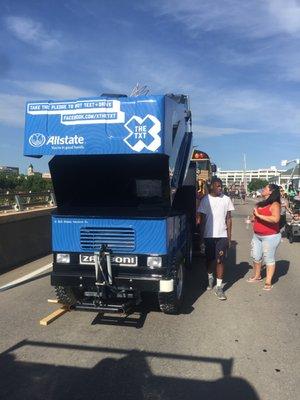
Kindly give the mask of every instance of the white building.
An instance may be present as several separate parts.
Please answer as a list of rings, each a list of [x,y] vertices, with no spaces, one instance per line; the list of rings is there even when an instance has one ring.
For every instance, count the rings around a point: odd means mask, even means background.
[[[32,164],[30,164],[27,170],[27,175],[30,176],[34,175],[34,169]]]
[[[251,180],[256,179],[263,179],[269,181],[271,178],[279,176],[284,170],[279,170],[274,166],[273,166],[269,168],[250,170],[224,170],[218,169],[217,176],[222,180],[224,185],[228,187],[233,184],[240,185],[244,183],[247,185]]]
[[[45,172],[43,173],[42,174],[42,178],[45,179],[49,179],[50,180],[51,179],[51,175],[50,172]]]
[[[38,175],[42,176],[42,173],[34,171],[34,168],[32,164],[31,163],[27,169],[27,176],[31,176]]]
[[[295,189],[300,190],[300,165],[298,165],[294,168],[289,169],[286,171],[284,171],[277,176],[274,176],[270,181],[270,183],[274,183],[278,185],[284,187],[282,188],[287,189],[291,183],[292,183]]]

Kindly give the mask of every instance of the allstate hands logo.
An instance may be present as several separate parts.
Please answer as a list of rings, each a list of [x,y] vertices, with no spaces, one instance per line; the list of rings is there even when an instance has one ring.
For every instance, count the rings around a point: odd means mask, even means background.
[[[36,147],[40,147],[44,145],[46,141],[46,137],[43,134],[39,133],[33,133],[29,138],[29,142],[31,146]]]
[[[145,148],[150,151],[155,152],[161,145],[161,138],[158,134],[161,130],[161,122],[154,116],[149,114],[144,118],[137,116],[132,116],[129,120],[124,126],[129,131],[129,135],[123,140],[131,149],[135,151],[140,152]]]

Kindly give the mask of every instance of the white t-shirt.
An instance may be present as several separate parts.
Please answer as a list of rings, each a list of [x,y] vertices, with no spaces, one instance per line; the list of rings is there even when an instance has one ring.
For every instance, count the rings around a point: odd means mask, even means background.
[[[216,197],[209,195],[204,196],[201,201],[198,210],[198,212],[206,215],[206,220],[204,232],[204,238],[218,238],[227,237],[227,233],[226,218],[228,212],[234,210],[234,207],[229,197],[223,194]]]

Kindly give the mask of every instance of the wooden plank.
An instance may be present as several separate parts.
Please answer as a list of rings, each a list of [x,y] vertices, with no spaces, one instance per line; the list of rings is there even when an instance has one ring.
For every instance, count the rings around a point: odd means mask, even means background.
[[[40,321],[40,325],[46,326],[67,312],[71,310],[70,309],[68,306],[62,306],[46,317],[41,320]]]
[[[49,303],[53,303],[58,304],[59,303],[58,299],[48,299],[47,302]]]

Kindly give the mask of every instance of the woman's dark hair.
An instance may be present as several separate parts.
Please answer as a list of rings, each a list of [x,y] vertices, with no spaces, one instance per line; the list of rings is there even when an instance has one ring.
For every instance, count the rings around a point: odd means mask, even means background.
[[[257,207],[264,207],[268,205],[275,203],[273,202],[278,202],[280,205],[280,190],[278,185],[274,184],[269,184],[268,186],[271,192],[270,196],[268,198],[257,203]]]

